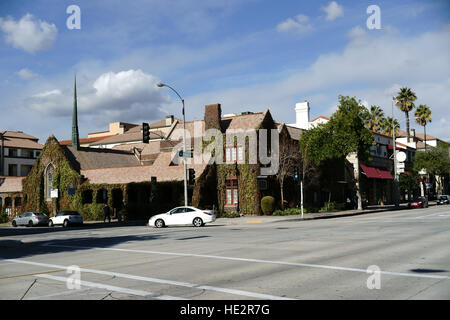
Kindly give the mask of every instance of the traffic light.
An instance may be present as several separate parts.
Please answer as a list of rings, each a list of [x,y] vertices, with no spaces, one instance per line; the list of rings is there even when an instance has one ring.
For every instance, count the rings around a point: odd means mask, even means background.
[[[145,143],[149,143],[150,137],[149,124],[147,123],[142,123],[142,142]]]
[[[294,164],[294,173],[293,177],[295,182],[297,183],[301,181],[302,177],[301,176],[301,169],[300,165],[296,164],[295,166]]]
[[[189,168],[188,170],[189,184],[194,184],[195,182],[195,170],[193,168]]]

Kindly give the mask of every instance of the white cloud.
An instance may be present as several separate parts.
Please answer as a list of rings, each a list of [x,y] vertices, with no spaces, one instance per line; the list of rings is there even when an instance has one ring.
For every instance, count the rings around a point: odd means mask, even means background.
[[[56,26],[40,20],[36,20],[31,14],[28,13],[18,21],[15,21],[12,17],[5,18],[7,19],[0,18],[0,30],[4,32],[6,42],[16,48],[25,50],[26,52],[33,53],[37,51],[47,50],[50,49],[56,38],[58,31]]]
[[[289,18],[286,20],[277,25],[277,31],[282,32],[292,32],[302,34],[307,32],[313,29],[312,25],[309,22],[309,17],[305,15],[301,14],[300,14],[293,18]]]
[[[450,140],[450,133],[448,111],[448,102],[450,98],[448,71],[450,67],[448,56],[450,49],[449,37],[450,27],[437,32],[429,32],[406,37],[395,33],[386,33],[374,35],[369,33],[363,37],[351,40],[341,52],[333,52],[319,56],[316,61],[305,70],[279,80],[251,86],[211,92],[189,97],[190,104],[201,106],[206,104],[218,102],[222,103],[222,110],[227,113],[244,111],[243,107],[252,111],[261,111],[268,107],[277,121],[290,122],[294,114],[294,103],[305,99],[311,101],[311,113],[316,116],[321,115],[329,116],[334,109],[339,94],[353,96],[367,101],[369,105],[375,104],[385,108],[386,113],[390,114],[392,97],[400,87],[406,86],[412,88],[418,96],[417,103],[427,104],[432,108],[434,120],[445,118],[447,122],[442,122],[448,128],[441,128],[438,121],[433,122],[427,130],[433,135]],[[404,128],[404,115],[396,110],[396,116]],[[321,96],[320,100],[315,100],[317,95]]]
[[[343,17],[344,15],[344,11],[343,7],[336,2],[335,1],[331,1],[326,7],[322,7],[322,10],[326,12],[327,16],[326,15],[326,20],[332,21],[340,17]]]
[[[25,80],[29,80],[37,77],[39,75],[26,68],[24,68],[15,73],[22,79]]]
[[[166,114],[162,109],[162,105],[168,103],[168,99],[163,96],[163,91],[155,86],[158,81],[154,76],[145,73],[141,70],[129,70],[115,73],[113,72],[108,72],[101,75],[94,81],[84,85],[81,81],[77,80],[77,96],[79,115],[80,117],[87,116],[92,120],[97,121],[98,126],[103,126],[109,122],[118,121],[127,121],[131,122],[140,121],[145,118],[151,120],[159,119]],[[72,111],[73,103],[73,90],[71,86],[64,90],[56,89],[42,92],[34,95],[27,99],[27,107],[46,115],[55,116],[70,116]]]
[[[365,29],[364,29],[359,26],[356,26],[350,30],[347,34],[348,37],[351,38],[358,38],[366,35],[366,33]]]

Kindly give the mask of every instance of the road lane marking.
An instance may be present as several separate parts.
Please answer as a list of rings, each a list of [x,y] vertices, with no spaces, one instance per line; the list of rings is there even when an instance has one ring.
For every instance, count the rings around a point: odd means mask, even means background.
[[[184,282],[161,279],[127,274],[94,269],[80,268],[81,272],[91,273],[130,279],[140,281],[150,282],[171,285],[186,287],[196,289],[214,291],[224,293],[268,300],[296,300],[290,298],[258,293],[235,289],[224,288],[212,286],[195,284]],[[52,272],[60,272],[68,268],[65,266],[35,262],[23,260],[9,259],[10,262],[54,268],[62,270]],[[33,273],[30,275],[39,276],[43,274],[43,273]]]
[[[167,255],[185,257],[194,257],[211,259],[226,260],[248,262],[259,263],[274,264],[294,266],[301,267],[305,267],[325,269],[356,272],[363,273],[367,273],[367,269],[352,268],[335,266],[311,264],[268,260],[244,258],[208,255],[202,254],[180,253],[173,252],[153,251],[146,250],[126,249],[115,248],[93,247],[82,246],[56,245],[49,243],[45,244],[45,246],[64,247],[74,249],[87,249],[108,251],[125,252],[139,253],[152,254]],[[430,275],[417,274],[402,272],[379,271],[382,274],[396,276],[410,277],[421,278],[442,279],[450,280],[450,276]]]
[[[415,217],[414,219],[426,218],[427,217],[438,215],[446,213],[450,213],[450,211],[445,211],[443,212],[439,212],[423,216]]]
[[[48,298],[63,296],[67,295],[71,295],[77,293],[86,292],[84,291],[88,291],[91,289],[84,289],[82,290],[73,290],[65,291],[57,293],[42,296],[38,296],[26,298],[22,299],[25,300],[44,300]]]
[[[80,280],[80,285],[82,286],[101,289],[122,293],[128,294],[145,297],[149,297],[154,298],[160,300],[188,300],[183,298],[165,295],[161,295],[147,291],[137,290],[109,285],[98,283]],[[68,282],[66,281],[70,278],[54,276],[46,274],[38,274],[37,277],[49,279],[64,282]],[[73,293],[76,293],[75,289]]]

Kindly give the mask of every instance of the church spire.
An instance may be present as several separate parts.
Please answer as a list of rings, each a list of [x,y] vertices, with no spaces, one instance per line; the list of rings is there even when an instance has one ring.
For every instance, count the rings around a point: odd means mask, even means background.
[[[78,121],[77,118],[77,101],[76,82],[76,75],[75,73],[74,86],[74,103],[73,107],[72,126],[72,145],[77,151],[80,147],[79,142]]]

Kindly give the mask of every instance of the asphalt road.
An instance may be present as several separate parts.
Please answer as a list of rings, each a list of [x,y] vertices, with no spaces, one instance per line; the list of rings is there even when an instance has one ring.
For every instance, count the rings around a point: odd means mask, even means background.
[[[0,299],[87,299],[91,300],[110,299],[202,299],[252,300],[263,299],[450,299],[450,206],[422,208],[324,220],[271,222],[225,225],[218,221],[202,228],[180,227],[157,229],[144,226],[64,228],[0,228]],[[76,272],[68,273],[68,266],[80,267],[81,288],[76,289]],[[21,244],[4,240],[22,240]],[[380,272],[366,272],[371,265],[371,270]]]

